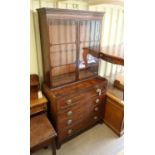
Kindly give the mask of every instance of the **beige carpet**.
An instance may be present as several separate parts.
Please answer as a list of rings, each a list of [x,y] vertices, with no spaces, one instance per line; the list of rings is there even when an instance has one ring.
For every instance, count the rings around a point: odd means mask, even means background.
[[[82,134],[64,144],[63,144],[59,150],[57,150],[57,155],[124,155],[124,151],[122,151],[124,146],[124,137],[125,136],[119,137],[110,129],[104,124],[99,124],[94,127],[88,130]],[[48,149],[41,149],[31,155],[52,155],[52,151],[50,146]]]

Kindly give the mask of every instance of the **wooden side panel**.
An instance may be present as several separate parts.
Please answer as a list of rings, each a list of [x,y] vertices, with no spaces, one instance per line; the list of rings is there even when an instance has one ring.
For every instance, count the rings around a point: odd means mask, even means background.
[[[49,101],[48,111],[50,115],[50,118],[54,126],[56,126],[57,116],[57,100],[55,96],[50,90],[48,86],[44,84],[43,87],[43,91],[45,95]]]
[[[46,15],[45,10],[40,10],[38,9],[39,25],[40,30],[41,46],[43,61],[43,65],[44,79],[46,83],[50,86],[52,86],[50,75],[50,54],[49,43],[50,45],[49,41],[49,37],[48,26],[47,19]]]
[[[124,122],[124,106],[122,106],[113,100],[107,97],[106,100],[105,109],[104,118],[104,122],[113,130],[120,136],[123,132],[124,128],[123,126]]]

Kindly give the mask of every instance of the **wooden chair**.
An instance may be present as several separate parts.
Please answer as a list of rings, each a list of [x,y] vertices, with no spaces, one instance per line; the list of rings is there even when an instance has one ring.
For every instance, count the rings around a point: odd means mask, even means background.
[[[31,153],[39,149],[44,148],[48,146],[50,144],[52,145],[52,149],[53,153],[52,155],[56,155],[55,138],[57,135],[53,127],[49,121],[46,115],[45,114],[41,114],[30,118],[30,151]]]

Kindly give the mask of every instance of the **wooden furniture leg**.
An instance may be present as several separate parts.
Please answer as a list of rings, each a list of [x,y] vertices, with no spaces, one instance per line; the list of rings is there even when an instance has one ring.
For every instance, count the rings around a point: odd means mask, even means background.
[[[52,152],[53,154],[51,155],[56,155],[56,150],[55,139],[53,139],[52,142]]]

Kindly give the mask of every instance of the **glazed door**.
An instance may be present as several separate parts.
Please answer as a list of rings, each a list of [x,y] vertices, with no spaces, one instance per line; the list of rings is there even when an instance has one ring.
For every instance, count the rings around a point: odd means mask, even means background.
[[[79,69],[79,78],[80,80],[83,79],[90,77],[91,77],[98,74],[98,59],[89,54],[82,49],[85,47],[92,47],[98,50],[99,52],[100,45],[100,41],[101,25],[101,21],[99,20],[81,20],[79,24],[79,59],[79,63],[78,67]]]
[[[50,72],[52,79],[52,86],[55,87],[68,83],[73,82],[76,80],[76,69],[77,59],[76,61],[77,53],[77,39],[76,35],[77,27],[77,23],[75,20],[65,19],[51,19],[49,22],[49,28],[50,48],[50,52],[51,72]]]

